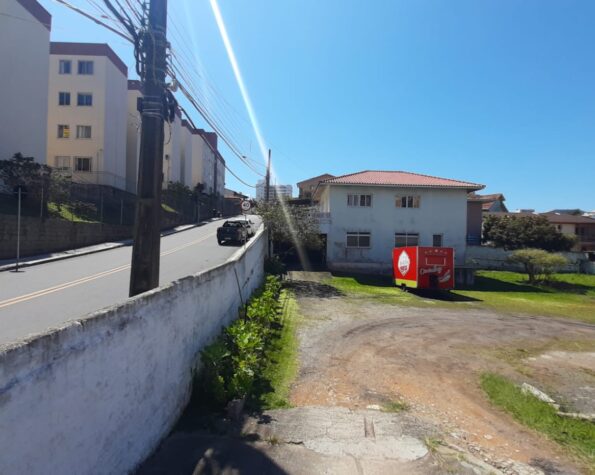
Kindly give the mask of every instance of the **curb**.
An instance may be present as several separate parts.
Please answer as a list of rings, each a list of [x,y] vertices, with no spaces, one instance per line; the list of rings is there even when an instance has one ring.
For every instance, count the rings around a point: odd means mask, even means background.
[[[59,261],[82,256],[88,255],[120,248],[122,247],[129,246],[133,243],[133,239],[125,239],[127,240],[117,241],[108,247],[84,250],[77,252],[74,250],[62,251],[62,254],[54,256],[36,259],[35,256],[29,257],[33,260],[26,261],[19,262],[19,269],[22,268],[29,267],[46,263]],[[214,221],[217,219],[195,224],[189,225],[183,229],[176,230],[175,228],[161,232],[161,237],[163,237],[179,233],[202,226],[203,225]],[[16,263],[7,264],[0,267],[0,272],[10,271],[16,269]],[[88,248],[95,247],[102,243],[92,246],[88,246]],[[86,248],[78,248],[82,250]]]

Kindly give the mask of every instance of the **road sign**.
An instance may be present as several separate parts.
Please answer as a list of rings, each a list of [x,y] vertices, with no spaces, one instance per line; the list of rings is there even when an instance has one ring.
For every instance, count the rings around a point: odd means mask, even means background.
[[[247,200],[245,200],[241,202],[241,208],[243,212],[246,212],[250,210],[251,208],[251,202]]]

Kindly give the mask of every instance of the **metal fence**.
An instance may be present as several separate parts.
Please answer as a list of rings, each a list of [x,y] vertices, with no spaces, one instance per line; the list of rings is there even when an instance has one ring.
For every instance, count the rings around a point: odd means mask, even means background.
[[[28,183],[23,189],[21,210],[22,216],[36,216],[40,219],[55,218],[78,222],[90,222],[130,226],[134,224],[137,197],[133,194],[116,187],[99,184],[77,182],[58,174],[53,174],[51,178]],[[198,199],[181,191],[175,190],[163,190],[162,197],[163,226],[195,222],[213,216],[213,211],[207,201]],[[16,193],[4,189],[0,194],[0,214],[17,214],[18,201]]]

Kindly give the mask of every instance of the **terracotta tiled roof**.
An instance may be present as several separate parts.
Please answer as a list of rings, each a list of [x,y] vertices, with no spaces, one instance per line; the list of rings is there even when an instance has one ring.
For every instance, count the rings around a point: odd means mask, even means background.
[[[341,176],[330,179],[323,182],[325,184],[364,185],[407,187],[451,188],[465,189],[470,191],[484,189],[484,185],[473,183],[449,179],[419,174],[401,171],[371,171],[370,170]]]
[[[595,219],[587,217],[578,215],[573,215],[557,213],[542,213],[542,216],[545,216],[551,223],[562,224],[588,224],[595,225]]]
[[[326,173],[321,175],[307,179],[297,183],[298,188],[302,185],[307,184],[311,182],[315,183],[333,178],[334,178],[334,175]]]

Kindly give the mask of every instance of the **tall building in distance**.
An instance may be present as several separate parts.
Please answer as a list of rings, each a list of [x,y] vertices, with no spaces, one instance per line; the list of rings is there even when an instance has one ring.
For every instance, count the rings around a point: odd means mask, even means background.
[[[269,199],[274,201],[280,197],[287,200],[292,198],[293,190],[292,185],[276,185],[270,184]],[[265,180],[259,180],[256,184],[256,199],[260,201],[266,199],[266,184]]]

